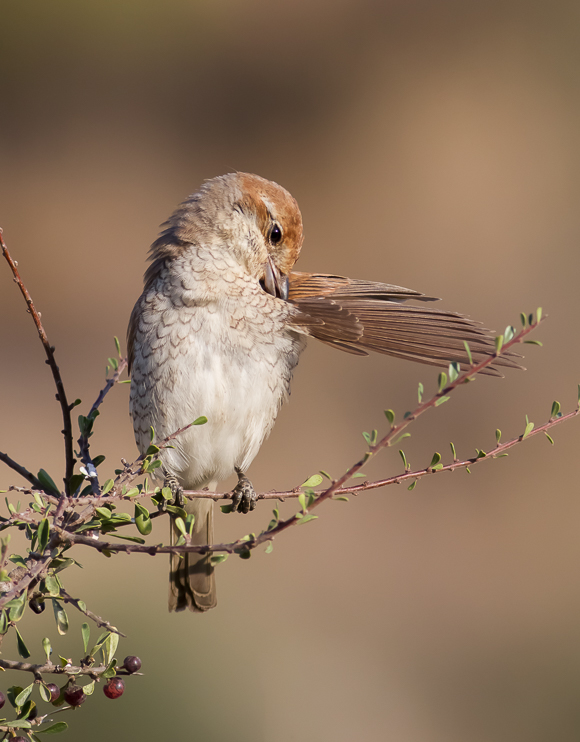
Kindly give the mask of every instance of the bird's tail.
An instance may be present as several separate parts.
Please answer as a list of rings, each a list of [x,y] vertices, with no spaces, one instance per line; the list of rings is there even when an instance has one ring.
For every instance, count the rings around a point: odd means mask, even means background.
[[[176,555],[170,555],[169,595],[168,600],[169,611],[180,611],[186,608],[194,612],[204,612],[216,606],[217,602],[214,568],[211,563],[209,554],[186,553],[182,556]],[[196,545],[211,544],[213,540],[213,500],[209,498],[201,498],[194,500],[187,500],[185,504],[186,512],[195,514],[195,519],[191,543]],[[171,526],[170,541],[172,545],[178,540],[179,532],[173,523]]]

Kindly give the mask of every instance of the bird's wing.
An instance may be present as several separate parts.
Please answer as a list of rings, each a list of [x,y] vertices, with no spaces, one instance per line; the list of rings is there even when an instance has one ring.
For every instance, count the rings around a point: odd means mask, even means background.
[[[470,364],[463,341],[468,343],[475,364],[495,353],[494,334],[466,316],[423,306],[415,306],[401,303],[409,299],[425,302],[437,300],[414,291],[397,286],[324,274],[313,274],[294,272],[289,277],[289,302],[298,310],[291,321],[295,328],[329,345],[357,355],[368,355],[369,350],[430,365],[446,367],[452,360],[464,365]],[[514,353],[509,353],[498,358],[484,373],[501,376],[497,366],[523,368],[513,359],[521,357]]]

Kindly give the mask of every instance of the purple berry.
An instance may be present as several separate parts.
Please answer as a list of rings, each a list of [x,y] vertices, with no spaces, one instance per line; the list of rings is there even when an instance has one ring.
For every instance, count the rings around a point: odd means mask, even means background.
[[[5,704],[6,700],[6,696],[1,692],[0,693],[0,710]]]
[[[65,689],[64,694],[65,701],[74,707],[80,706],[86,700],[86,696],[83,690],[80,686],[75,685],[71,685]]]
[[[118,677],[113,677],[107,681],[103,689],[104,693],[107,697],[111,699],[115,699],[121,696],[124,692],[125,687],[122,679]]]
[[[135,656],[127,656],[124,660],[123,666],[127,671],[129,673],[134,673],[140,670],[142,664],[140,658]]]
[[[50,683],[46,685],[46,689],[50,692],[51,697],[49,702],[53,702],[57,700],[60,696],[60,689],[57,685],[53,683]]]

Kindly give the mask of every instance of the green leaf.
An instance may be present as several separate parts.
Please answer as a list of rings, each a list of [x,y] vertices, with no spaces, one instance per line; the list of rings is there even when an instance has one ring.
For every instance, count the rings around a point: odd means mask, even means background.
[[[420,405],[422,402],[423,395],[424,391],[424,387],[422,383],[420,382],[419,381],[418,388],[418,401]]]
[[[195,426],[196,425],[203,425],[207,423],[208,421],[207,417],[203,416],[199,416],[192,424]]]
[[[150,426],[149,431],[150,437],[150,441],[153,441],[155,437],[155,431],[153,427],[154,426]]]
[[[469,467],[465,467],[467,468],[465,469],[468,474],[471,474],[470,468]]]
[[[40,683],[39,686],[39,690],[42,701],[49,702],[51,701],[51,694],[44,683]]]
[[[417,483],[418,480],[414,480],[408,487],[407,489],[410,491],[412,491],[415,487]]]
[[[115,652],[116,652],[119,640],[119,635],[115,633],[111,632],[105,641],[103,649],[104,663],[108,665],[111,663],[114,658]]]
[[[17,639],[18,652],[20,656],[26,659],[30,657],[31,655],[17,627],[15,628]],[[23,704],[18,704],[21,705]]]
[[[320,470],[320,474],[324,477],[326,478],[330,481],[332,481],[332,476],[331,478],[330,474],[323,470]]]
[[[402,435],[398,437],[394,442],[393,440],[393,444],[397,444],[398,443],[402,440],[406,438],[411,437],[411,433],[403,433]]]
[[[299,497],[298,495],[298,500],[301,507],[304,512],[307,509],[306,502],[306,496],[304,493],[300,493]]]
[[[218,564],[223,562],[227,559],[229,555],[227,554],[215,554],[210,557],[210,562],[213,564]]]
[[[554,401],[552,405],[551,412],[551,418],[553,418],[559,416],[560,411],[561,407],[559,402],[558,401]]]
[[[25,720],[16,720],[14,721],[2,721],[1,724],[3,727],[7,727],[11,729],[31,729],[31,723]]]
[[[499,447],[501,439],[501,434],[502,436],[501,430],[497,429],[496,430],[495,435],[496,439],[496,443]]]
[[[520,312],[520,319],[523,327],[525,328],[527,323],[527,318],[526,314],[522,312],[521,314]]]
[[[90,628],[88,623],[84,622],[81,627],[82,640],[83,640],[84,653],[86,654],[88,650],[90,635]]]
[[[57,600],[53,600],[53,608],[55,619],[57,626],[57,630],[60,635],[65,635],[67,632],[69,627],[68,618],[66,612],[62,606]]]
[[[106,495],[109,491],[110,492],[114,485],[114,480],[112,479],[108,479],[104,484],[102,488],[101,493],[102,495]]]
[[[127,379],[117,382],[120,384],[127,384],[131,383],[131,379]]]
[[[45,490],[49,490],[53,494],[60,497],[60,492],[58,488],[53,480],[50,476],[44,469],[40,469],[37,475],[37,477],[40,482]]]
[[[526,425],[525,430],[522,436],[522,440],[523,440],[531,433],[534,428],[534,423],[530,422],[529,423],[528,417],[526,414]]]
[[[449,400],[451,398],[448,396],[444,396],[440,398],[435,402],[435,407],[437,407]]]
[[[505,330],[504,335],[504,342],[508,342],[512,340],[515,334],[515,329],[512,325],[508,325]]]
[[[89,656],[94,658],[99,649],[100,649],[110,634],[112,632],[106,631],[98,638],[96,643],[90,651]]]
[[[33,492],[33,496],[36,502],[40,507],[40,508],[44,508],[46,507],[46,503],[42,497],[38,492]]]
[[[145,536],[150,534],[152,530],[152,523],[149,512],[147,509],[137,503],[135,506],[135,523],[139,532]]]
[[[251,555],[251,550],[247,549],[245,549],[239,552],[239,557],[242,559],[246,559],[244,560],[250,559]]]
[[[352,478],[364,478],[368,475],[362,472],[358,472],[354,474],[353,473]]]
[[[26,570],[28,566],[26,561],[19,555],[13,554],[9,557],[9,561],[16,565],[25,568]]]
[[[476,457],[477,459],[486,457],[487,454],[481,449],[477,449],[476,447]]]
[[[18,707],[22,707],[28,699],[31,694],[34,687],[34,683],[32,683],[25,688],[19,693],[15,699],[15,705]]]
[[[323,480],[323,476],[316,474],[308,478],[300,487],[307,487],[311,488],[320,485]]]
[[[496,353],[498,355],[500,354],[503,346],[504,339],[503,335],[500,335],[495,337],[494,341],[495,345]]]
[[[114,341],[117,352],[119,356],[121,355],[121,351],[120,344],[119,340],[117,336],[114,336]]]
[[[109,358],[107,359],[110,365],[113,369],[115,371],[119,370],[118,369],[119,364],[118,359],[114,358]]]
[[[536,311],[536,320],[539,324],[542,318],[542,307],[538,307]]]
[[[441,455],[437,452],[436,451],[433,455],[431,462],[428,468],[434,468],[441,460]]]
[[[550,435],[545,431],[544,431],[547,438],[552,445],[554,445],[554,441]]]
[[[384,411],[384,413],[388,421],[391,426],[394,425],[395,418],[395,414],[393,410],[389,409],[388,409]]]
[[[55,734],[63,732],[68,729],[68,723],[60,721],[46,728],[38,729],[36,731],[37,734],[43,733],[46,734]]]
[[[273,550],[273,543],[272,541],[268,541],[266,545],[265,552],[267,554],[271,553]]]
[[[173,522],[174,522],[175,527],[179,530],[184,537],[188,534],[186,530],[184,521],[182,517],[176,517]]]
[[[399,450],[399,453],[402,459],[405,469],[406,470],[409,468],[404,451],[403,450]]]
[[[339,501],[343,501],[348,502],[349,500],[349,498],[343,495],[336,495],[331,499]]]
[[[51,642],[50,642],[49,638],[45,637],[42,641],[43,648],[46,656],[47,662],[50,661],[50,657],[52,652]]]
[[[453,457],[454,462],[455,461],[457,460],[455,447],[453,443],[454,442],[450,442],[450,446]]]
[[[438,378],[438,392],[441,393],[446,386],[447,384],[447,374],[444,372],[440,372]]]
[[[533,344],[542,347],[543,345],[543,343],[537,340],[525,340],[524,343],[527,344]]]
[[[457,362],[450,362],[448,370],[449,378],[450,382],[454,382],[458,378],[460,370],[460,364]]]
[[[60,595],[61,587],[57,577],[49,573],[45,578],[45,585],[48,592],[51,597],[59,597]]]
[[[304,516],[299,520],[299,524],[302,524],[313,520],[318,518],[318,516],[312,514],[308,514]]]
[[[21,619],[25,610],[27,603],[26,599],[27,597],[27,593],[25,589],[22,594],[8,602],[5,607],[9,609],[9,617],[10,621],[16,622]]]
[[[231,513],[233,510],[233,504],[230,504],[226,505],[221,505],[220,508],[221,512],[224,513]]]
[[[469,345],[467,341],[463,341],[467,356],[468,356],[469,364],[473,366],[473,360],[471,352]]]
[[[168,504],[166,506],[166,511],[172,514],[178,516],[184,520],[187,518],[187,513],[183,508]]]
[[[88,696],[92,695],[94,692],[95,686],[95,682],[94,680],[89,683],[83,686],[83,692]]]

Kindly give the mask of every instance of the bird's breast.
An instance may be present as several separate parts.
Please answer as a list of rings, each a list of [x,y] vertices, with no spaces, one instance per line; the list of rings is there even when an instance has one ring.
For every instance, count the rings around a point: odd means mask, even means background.
[[[246,470],[271,429],[281,404],[287,395],[292,373],[304,344],[302,338],[288,328],[283,305],[279,303],[268,305],[260,294],[250,301],[240,296],[228,297],[201,305],[179,306],[157,295],[152,299],[142,298],[142,306],[135,333],[131,393],[131,406],[137,442],[142,451],[148,447],[150,425],[155,429],[156,439],[160,440],[201,416],[207,417],[208,424],[191,428],[176,439],[175,448],[166,450],[163,456],[164,465],[189,488],[199,487],[210,481],[223,479],[233,473],[235,465]]]

